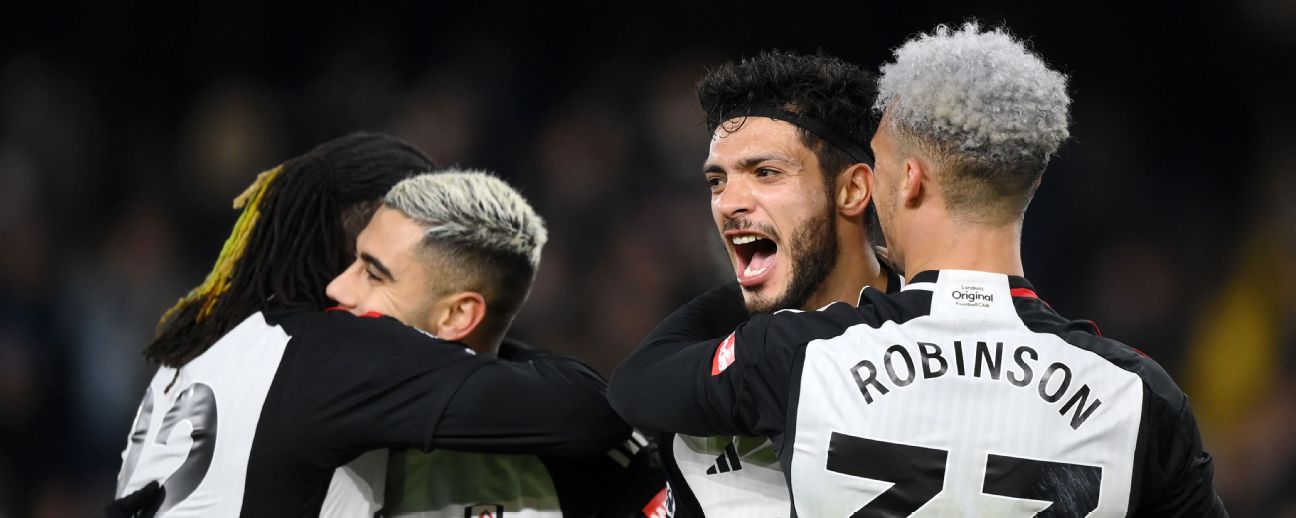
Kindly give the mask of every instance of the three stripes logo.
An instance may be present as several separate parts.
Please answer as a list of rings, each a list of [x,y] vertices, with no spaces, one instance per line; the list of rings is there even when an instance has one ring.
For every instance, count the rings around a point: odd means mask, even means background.
[[[708,468],[706,472],[707,475],[712,475],[725,473],[743,469],[738,455],[735,441],[731,441],[725,446],[724,450],[717,458],[715,464]]]

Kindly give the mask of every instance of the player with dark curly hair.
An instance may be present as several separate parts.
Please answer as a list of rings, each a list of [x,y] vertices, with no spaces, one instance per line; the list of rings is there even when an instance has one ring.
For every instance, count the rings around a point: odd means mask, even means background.
[[[876,126],[874,78],[859,67],[830,56],[768,51],[720,66],[698,81],[697,92],[712,139],[703,170],[711,191],[711,211],[741,289],[742,302],[750,313],[767,313],[783,309],[812,310],[835,301],[855,302],[864,285],[898,288],[899,283],[875,257],[872,247],[872,156],[866,145]],[[767,438],[735,436],[701,437],[663,433],[656,436],[667,469],[676,516],[786,516],[790,508],[783,471]],[[716,326],[716,338],[732,330]]]
[[[1213,461],[1206,453],[1187,397],[1157,363],[1128,345],[1103,337],[1092,321],[1066,319],[1041,300],[1025,276],[1020,244],[1025,213],[1049,161],[1069,136],[1069,101],[1065,78],[1004,29],[983,30],[974,22],[917,36],[896,49],[894,61],[883,66],[876,107],[883,117],[870,143],[876,157],[876,204],[892,258],[906,272],[907,284],[895,294],[866,287],[857,306],[835,303],[813,311],[747,316],[729,285],[704,294],[668,317],[618,369],[608,390],[615,408],[634,425],[691,434],[750,434],[771,437],[786,473],[795,514],[804,517],[873,516],[1228,516],[1212,487]]]

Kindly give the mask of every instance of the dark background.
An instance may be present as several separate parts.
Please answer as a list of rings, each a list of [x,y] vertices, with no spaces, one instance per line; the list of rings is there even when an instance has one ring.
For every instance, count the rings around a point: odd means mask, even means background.
[[[301,7],[242,1],[162,6],[6,6],[0,14],[0,516],[84,516],[109,498],[131,419],[151,369],[138,356],[161,312],[204,277],[236,216],[229,203],[257,173],[330,138],[361,129],[394,132],[442,163],[494,170],[520,187],[548,220],[552,235],[532,297],[515,327],[517,335],[539,345],[574,354],[608,373],[653,325],[686,299],[731,276],[720,260],[700,169],[708,140],[691,86],[708,68],[768,48],[826,52],[876,69],[907,36],[975,16],[987,24],[1005,23],[1071,79],[1073,136],[1046,174],[1023,231],[1026,268],[1040,295],[1065,315],[1095,319],[1107,334],[1140,348],[1167,367],[1190,396],[1218,466],[1216,484],[1234,516],[1296,516],[1296,384],[1290,376],[1296,331],[1295,99],[1289,77],[1296,62],[1296,3],[1276,0],[1139,3],[1004,3],[950,1],[921,3],[632,5],[457,2],[383,7],[324,2]]]

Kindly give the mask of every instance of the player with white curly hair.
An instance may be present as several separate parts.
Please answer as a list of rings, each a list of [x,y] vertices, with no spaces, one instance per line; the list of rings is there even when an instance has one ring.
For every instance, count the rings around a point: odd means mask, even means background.
[[[1024,276],[1020,247],[1023,216],[1048,162],[1069,135],[1066,79],[1004,29],[984,30],[975,22],[914,37],[895,51],[895,61],[882,67],[877,106],[883,116],[871,145],[876,158],[874,199],[892,258],[906,271],[906,286],[896,294],[865,287],[857,307],[837,302],[814,312],[781,312],[747,318],[728,285],[696,298],[659,326],[618,370],[610,385],[613,406],[634,426],[699,435],[742,434],[770,436],[785,468],[796,516],[1228,516],[1212,486],[1213,462],[1204,449],[1187,397],[1157,363],[1133,348],[1101,335],[1093,321],[1065,319],[1041,300]],[[628,399],[622,387],[650,385],[670,370],[690,372],[691,383],[659,384]],[[737,328],[724,339],[713,339],[715,326]]]
[[[1014,225],[1018,230],[1003,237],[1019,236],[1022,217],[1048,162],[1069,135],[1069,99],[1065,76],[1049,67],[1001,28],[982,32],[978,24],[971,21],[956,31],[941,25],[932,34],[913,39],[894,51],[896,60],[882,67],[876,108],[883,111],[883,119],[872,146],[886,150],[888,159],[879,158],[876,197],[885,236],[902,236],[915,222],[896,200],[899,188],[919,188],[919,178],[909,174],[907,184],[891,173],[903,166],[898,156],[908,157],[930,183],[926,184],[928,197],[936,196],[940,203],[928,207],[944,208],[950,222],[957,224],[956,236],[967,242],[980,242],[982,230]],[[905,247],[892,247],[893,258],[904,265]],[[1016,246],[999,248],[1005,253],[1011,248],[1014,262],[1021,263]],[[916,273],[926,267],[920,264],[907,269]],[[923,234],[933,231],[923,220]],[[977,253],[968,256],[983,258],[985,254]],[[941,248],[950,242],[941,239]]]

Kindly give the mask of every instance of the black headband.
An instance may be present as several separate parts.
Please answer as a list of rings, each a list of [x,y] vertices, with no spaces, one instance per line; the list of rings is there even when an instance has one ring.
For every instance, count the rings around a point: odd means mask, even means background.
[[[871,165],[873,161],[873,155],[867,147],[854,142],[844,134],[817,120],[807,116],[782,109],[760,106],[756,106],[740,110],[728,118],[759,116],[784,121],[797,126],[810,132],[844,152],[857,162]]]

